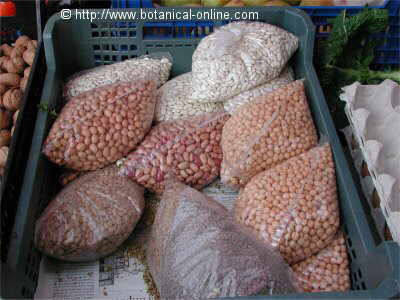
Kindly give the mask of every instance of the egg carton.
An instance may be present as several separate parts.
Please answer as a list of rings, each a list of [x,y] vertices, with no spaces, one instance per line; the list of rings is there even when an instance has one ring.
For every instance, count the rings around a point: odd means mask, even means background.
[[[376,206],[380,207],[394,241],[400,244],[400,86],[391,80],[386,80],[378,85],[361,85],[358,81],[341,89],[345,92],[340,95],[341,100],[346,102],[345,112],[351,125],[343,130],[349,144],[356,168],[359,172],[361,180],[361,185],[374,210]],[[375,211],[377,226],[382,228],[384,222]],[[354,146],[353,136],[359,147]]]

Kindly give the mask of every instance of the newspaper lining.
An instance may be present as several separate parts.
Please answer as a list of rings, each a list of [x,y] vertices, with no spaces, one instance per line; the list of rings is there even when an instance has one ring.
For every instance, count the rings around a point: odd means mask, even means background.
[[[129,255],[130,250],[129,247],[124,247],[112,255],[94,262],[86,263],[69,263],[46,257],[42,258],[38,285],[34,299],[61,299],[65,300],[88,299],[138,300],[154,300],[154,297],[149,295],[143,277],[144,265],[140,263],[137,259]]]

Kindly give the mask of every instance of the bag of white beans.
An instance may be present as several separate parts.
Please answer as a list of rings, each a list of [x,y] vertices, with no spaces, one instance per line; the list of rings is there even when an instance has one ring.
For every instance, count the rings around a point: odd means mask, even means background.
[[[172,79],[168,81],[158,89],[158,93],[155,114],[155,121],[166,121],[179,119],[200,114],[220,111],[224,110],[222,102],[208,103],[197,103],[189,102],[188,100],[191,95],[192,90],[191,86],[192,82],[191,72],[188,72]]]
[[[342,232],[340,230],[330,245],[316,254],[296,264],[291,266],[298,281],[300,286],[304,292],[344,292],[350,290],[350,277],[349,264],[344,237]]]
[[[159,290],[161,299],[201,299],[256,295],[260,293],[271,294],[283,294],[297,291],[298,285],[289,266],[284,262],[280,255],[257,239],[242,226],[236,222],[226,208],[208,196],[177,181],[168,181],[159,206],[151,232],[146,255],[151,273]]]
[[[243,186],[255,175],[276,165],[292,157],[300,154],[317,145],[317,136],[305,94],[303,80],[298,80],[279,89],[264,95],[248,103],[241,105],[232,115],[223,128],[221,143],[223,154],[223,160],[221,170],[221,178],[224,183],[234,186]]]
[[[85,174],[78,178],[61,190],[57,196],[53,199],[36,222],[35,246],[46,255],[67,261],[94,261],[115,251],[129,236],[142,215],[144,208],[144,189],[131,181],[118,175],[118,170],[114,165],[106,168]]]
[[[187,118],[179,120],[162,122],[155,126],[151,130],[144,140],[136,150],[128,155],[124,161],[121,168],[121,174],[127,175],[141,185],[158,194],[162,193],[164,186],[164,181],[172,176],[191,186],[200,189],[213,181],[219,175],[222,158],[222,151],[220,146],[220,142],[222,129],[226,121],[229,117],[228,113],[216,112]]]
[[[293,82],[294,78],[293,70],[289,67],[286,67],[278,77],[261,85],[247,91],[241,93],[223,102],[223,106],[225,110],[231,113],[235,111],[239,107],[244,104],[255,100],[261,96],[265,95],[290,83]]]
[[[192,82],[193,92],[190,100],[200,102],[213,102],[226,100],[242,92],[256,87],[277,77],[284,68],[292,55],[298,49],[298,38],[285,30],[267,23],[242,21],[230,23],[215,30],[215,32],[202,39],[194,52],[192,62]]]
[[[154,81],[142,80],[126,83],[119,83],[98,87],[73,98],[65,105],[54,123],[44,144],[43,153],[54,163],[79,171],[95,170],[108,165],[125,156],[139,144],[150,129],[153,120],[156,97],[156,89]]]
[[[339,211],[336,186],[335,169],[329,144],[324,144],[292,158],[276,166],[253,177],[240,193],[235,203],[234,213],[237,220],[253,230],[256,235],[262,239],[269,245],[278,249],[283,257],[290,265],[307,258],[323,249],[331,243],[339,227]]]
[[[91,89],[101,86],[119,82],[127,82],[146,79],[152,79],[155,83],[157,88],[164,84],[168,80],[172,64],[172,57],[167,53],[160,53],[138,57],[109,65],[100,66],[74,74],[69,78],[68,78],[63,90],[63,97],[65,102],[78,95]]]

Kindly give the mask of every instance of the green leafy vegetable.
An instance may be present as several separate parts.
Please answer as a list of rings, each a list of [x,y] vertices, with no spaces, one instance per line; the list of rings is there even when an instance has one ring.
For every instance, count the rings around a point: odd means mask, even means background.
[[[347,119],[344,113],[344,103],[339,100],[340,89],[345,86],[357,81],[363,84],[375,84],[387,79],[400,82],[400,70],[371,70],[370,66],[374,59],[375,49],[383,41],[367,38],[371,35],[384,31],[388,27],[389,18],[387,10],[375,9],[366,9],[354,16],[347,16],[345,9],[337,18],[329,21],[332,26],[332,30],[328,39],[319,44],[319,60],[317,63],[319,76],[322,87],[325,93],[326,98],[337,127],[341,128],[347,125]]]
[[[38,106],[39,110],[49,113],[51,116],[56,117],[57,117],[58,114],[57,113],[55,109],[51,109],[47,103],[39,103]]]

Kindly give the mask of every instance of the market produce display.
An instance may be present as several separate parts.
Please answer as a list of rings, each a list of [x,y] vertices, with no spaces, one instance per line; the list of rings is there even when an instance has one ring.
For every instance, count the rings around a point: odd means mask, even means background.
[[[221,178],[224,183],[236,186],[243,186],[255,175],[276,165],[311,148],[317,144],[317,136],[310,112],[305,94],[303,81],[298,80],[283,87],[271,93],[266,94],[257,99],[238,108],[227,122],[223,129],[221,143],[223,154],[223,159],[221,171]]]
[[[223,206],[207,196],[179,182],[168,182],[157,212],[151,235],[151,246],[146,250],[151,273],[155,279],[162,299],[198,299],[252,295],[262,292],[269,294],[282,294],[296,291],[296,284],[289,268],[277,253],[257,240],[235,221],[233,217]]]
[[[202,39],[193,54],[192,63],[192,94],[190,98],[190,102],[212,102],[223,101],[275,78],[279,75],[292,55],[298,49],[298,38],[292,34],[278,27],[266,23],[256,22],[243,22],[230,23],[217,29],[213,33]]]
[[[179,119],[200,114],[221,111],[225,110],[221,102],[209,103],[195,103],[187,102],[192,92],[192,77],[191,72],[177,76],[165,83],[158,91],[158,98],[155,111],[155,121],[166,121]]]
[[[144,207],[143,188],[123,177],[119,176],[117,167],[111,166],[106,168],[81,176],[66,187],[51,201],[36,223],[35,244],[38,249],[49,256],[69,261],[92,261],[111,253],[116,250],[131,233],[142,214]]]
[[[155,82],[138,80],[128,83],[119,83],[98,87],[73,98],[65,105],[57,119],[54,123],[45,142],[43,152],[54,163],[73,169],[81,171],[95,170],[103,167],[121,158],[127,154],[139,144],[149,130],[153,119],[156,96]]]
[[[172,59],[168,56],[144,56],[108,65],[101,66],[74,74],[66,83],[63,92],[64,101],[68,101],[77,96],[85,92],[97,87],[119,82],[129,82],[135,80],[153,80],[157,88],[164,84],[167,80],[172,66]]]
[[[18,113],[22,105],[23,96],[29,76],[30,69],[33,62],[37,45],[37,41],[31,39],[24,35],[18,38],[13,45],[4,44],[0,46],[0,133],[0,145],[1,149],[0,162],[0,176],[3,175],[5,165],[7,161],[7,156],[11,139],[17,119]]]
[[[219,175],[220,167],[222,159],[222,151],[220,146],[221,134],[224,124],[229,117],[227,113],[211,113],[175,121],[170,121],[162,122],[153,128],[138,148],[137,150],[130,154],[124,162],[120,172],[130,177],[138,183],[157,193],[162,193],[164,186],[164,181],[172,176],[187,184],[197,188],[201,188],[210,183]]]
[[[349,264],[343,232],[339,231],[330,245],[316,254],[296,264],[291,266],[295,274],[295,276],[304,292],[323,292],[346,291],[350,289],[350,277],[348,265]]]
[[[337,196],[334,165],[329,145],[327,144],[312,149],[298,156],[291,158],[271,169],[254,176],[241,192],[235,203],[235,215],[237,220],[251,229],[270,246],[278,248],[285,260],[291,264],[304,260],[327,246],[331,242],[339,227],[339,210]]]
[[[193,6],[218,7],[222,6],[227,7],[260,6],[366,6],[364,5],[372,6],[376,6],[384,4],[384,0],[230,0],[162,0],[153,0],[154,6],[186,6],[190,7]]]
[[[62,260],[75,261],[89,261],[104,257],[117,249],[134,230],[148,233],[140,236],[140,253],[147,251],[146,259],[150,270],[145,275],[153,295],[166,299],[197,299],[291,293],[305,291],[342,290],[347,282],[333,277],[331,282],[327,275],[339,268],[342,279],[347,266],[344,262],[342,242],[335,239],[339,225],[339,213],[333,160],[329,144],[320,145],[305,95],[304,80],[296,80],[288,61],[298,48],[298,38],[285,30],[266,23],[236,22],[223,26],[202,40],[193,55],[192,71],[167,81],[173,61],[164,57],[135,59],[78,73],[68,79],[64,88],[63,99],[66,103],[53,124],[43,147],[43,154],[63,168],[59,180],[62,189],[45,210],[36,224],[35,246],[45,254]],[[310,271],[316,260],[324,259],[323,252],[340,245],[340,263],[327,268],[322,275],[328,285],[313,282],[319,275]],[[6,99],[7,106],[14,107],[14,89],[9,89]],[[11,122],[12,115],[5,115],[3,122]],[[220,203],[233,208],[230,212]],[[141,225],[135,226],[143,214]],[[2,132],[5,142],[9,136]]]

